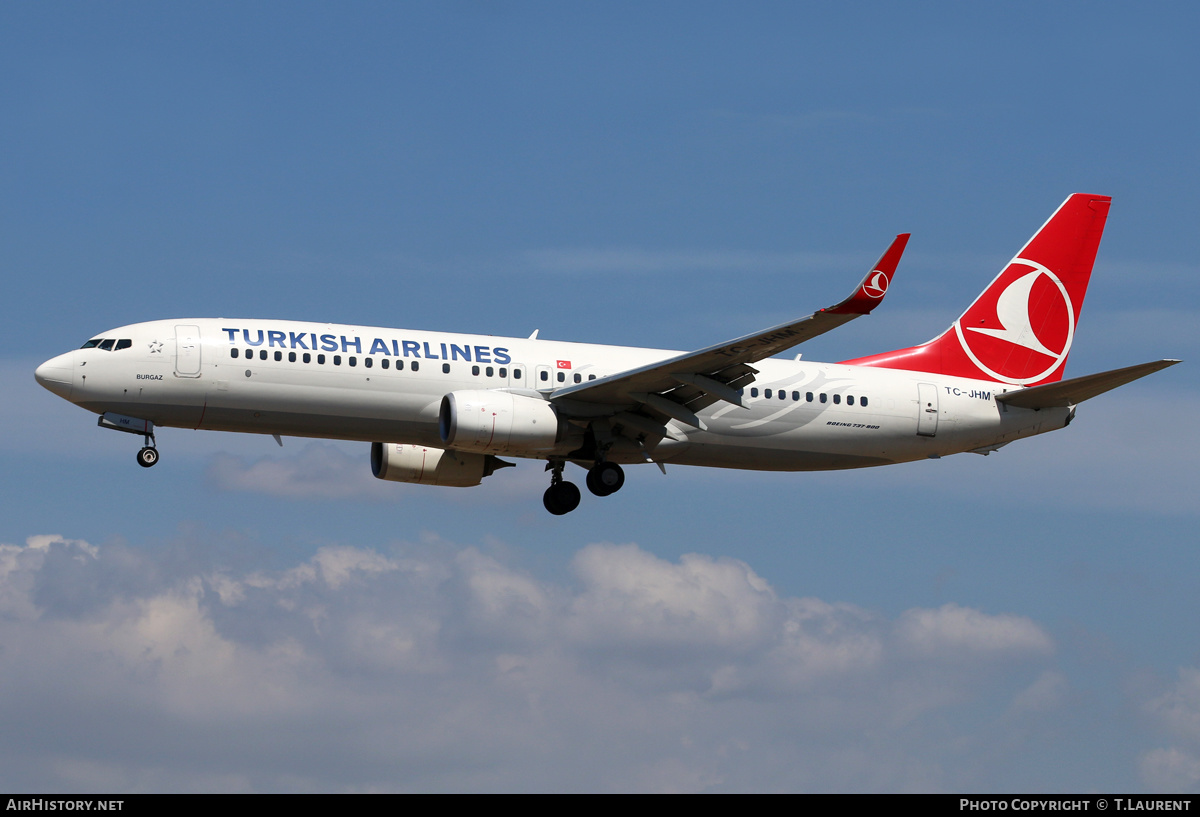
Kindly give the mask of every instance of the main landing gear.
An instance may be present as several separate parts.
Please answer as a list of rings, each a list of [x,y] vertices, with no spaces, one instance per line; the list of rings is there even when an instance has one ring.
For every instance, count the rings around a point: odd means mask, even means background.
[[[553,515],[563,515],[576,509],[580,503],[581,493],[579,489],[574,483],[564,480],[562,474],[565,461],[552,461],[547,468],[552,471],[551,485],[544,494],[543,501],[545,508]],[[598,462],[588,472],[586,480],[587,487],[594,495],[602,497],[611,495],[621,488],[625,480],[623,469],[615,463],[607,462]]]

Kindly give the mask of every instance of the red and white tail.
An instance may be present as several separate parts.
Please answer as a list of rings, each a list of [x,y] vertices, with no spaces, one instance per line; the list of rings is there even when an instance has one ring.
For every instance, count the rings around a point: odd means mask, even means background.
[[[922,345],[848,361],[847,364],[929,372],[1027,386],[1060,381],[1070,349],[1112,198],[1076,193],[1069,197],[954,324],[937,338]]]

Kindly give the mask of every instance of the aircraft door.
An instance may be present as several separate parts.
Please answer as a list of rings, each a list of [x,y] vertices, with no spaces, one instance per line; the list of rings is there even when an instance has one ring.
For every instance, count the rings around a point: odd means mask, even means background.
[[[176,357],[175,372],[176,376],[194,378],[201,376],[201,339],[199,326],[190,325],[176,325]]]
[[[918,399],[917,435],[932,437],[936,435],[938,423],[938,416],[939,412],[937,387],[933,384],[925,383],[918,383]]]

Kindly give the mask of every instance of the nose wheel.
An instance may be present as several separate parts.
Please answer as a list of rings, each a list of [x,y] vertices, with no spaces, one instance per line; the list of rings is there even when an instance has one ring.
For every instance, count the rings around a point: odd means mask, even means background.
[[[159,461],[159,455],[155,447],[147,445],[138,451],[136,457],[138,464],[143,467],[148,468],[153,466]]]

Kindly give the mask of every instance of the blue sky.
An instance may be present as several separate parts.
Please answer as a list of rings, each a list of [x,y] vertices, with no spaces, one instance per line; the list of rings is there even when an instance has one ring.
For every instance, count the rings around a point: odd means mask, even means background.
[[[10,337],[0,358],[0,403],[6,419],[0,529],[0,788],[32,790],[531,790],[1198,790],[1200,763],[1196,430],[1198,142],[1196,12],[1184,4],[753,4],[147,4],[7,3],[0,7],[0,314]],[[530,462],[461,492],[373,481],[365,445],[164,429],[156,469],[137,468],[133,444],[33,383],[34,366],[108,328],[141,320],[193,316],[289,318],[690,349],[792,318],[840,299],[899,231],[914,235],[883,310],[804,346],[805,358],[834,361],[922,342],[942,330],[1070,192],[1115,198],[1067,373],[1077,375],[1168,356],[1188,362],[1084,405],[1069,429],[997,452],[862,472],[802,475],[632,468],[622,493],[555,519],[540,508],[545,476]]]

